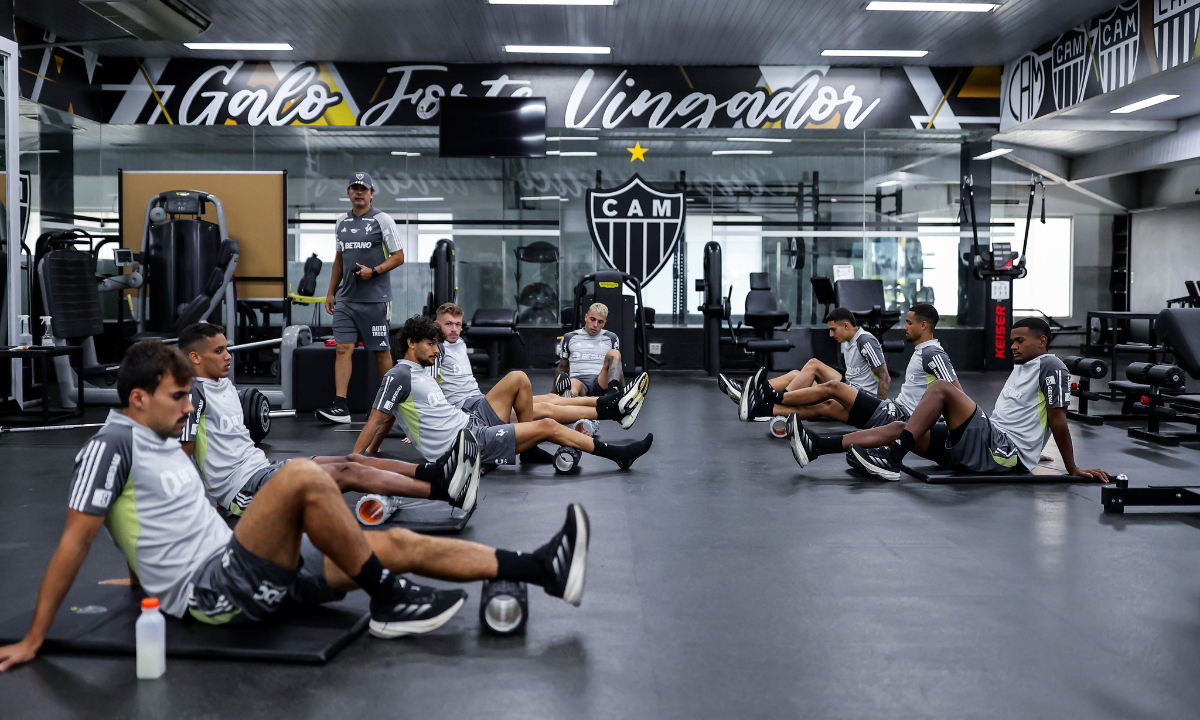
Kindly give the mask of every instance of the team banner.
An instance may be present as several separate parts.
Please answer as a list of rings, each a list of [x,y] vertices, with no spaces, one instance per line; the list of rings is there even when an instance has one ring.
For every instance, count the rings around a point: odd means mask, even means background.
[[[936,128],[993,127],[1000,121],[996,106],[1000,93],[999,68],[853,68],[822,66],[767,66],[711,67],[588,65],[449,65],[414,63],[281,62],[108,57],[70,47],[24,51],[20,58],[22,95],[30,100],[112,124],[379,126],[437,125],[440,99],[447,96],[545,96],[551,128],[774,128],[799,129]],[[25,23],[20,29],[25,44],[59,39]]]
[[[1200,28],[1200,0],[1131,0],[1064,32],[1055,39],[1008,63],[1004,68],[1001,93],[1000,128],[1004,130],[1130,84],[1141,78],[1182,65],[1197,57]]]

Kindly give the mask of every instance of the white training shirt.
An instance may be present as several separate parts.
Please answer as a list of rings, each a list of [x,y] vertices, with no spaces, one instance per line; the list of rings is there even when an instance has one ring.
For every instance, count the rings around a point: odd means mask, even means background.
[[[1048,422],[1047,409],[1068,407],[1070,397],[1070,374],[1063,362],[1055,356],[1047,353],[1022,364],[1015,365],[998,398],[991,419],[992,425],[1003,431],[1018,448],[1022,465],[1028,469],[1036,468],[1051,433]]]
[[[871,370],[885,364],[884,354],[878,340],[870,333],[859,327],[856,334],[848,341],[839,344],[845,365],[844,382],[852,387],[870,393],[873,397],[878,395],[878,380]]]

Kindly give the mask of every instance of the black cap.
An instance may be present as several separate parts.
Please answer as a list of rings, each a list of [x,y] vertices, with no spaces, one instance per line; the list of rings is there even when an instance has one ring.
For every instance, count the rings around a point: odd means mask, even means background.
[[[370,175],[365,172],[356,172],[351,177],[348,183],[348,187],[355,185],[363,185],[368,189],[374,191],[373,181]]]

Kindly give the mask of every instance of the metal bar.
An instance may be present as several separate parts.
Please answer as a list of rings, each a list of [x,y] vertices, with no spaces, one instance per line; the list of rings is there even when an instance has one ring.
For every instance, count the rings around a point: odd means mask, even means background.
[[[130,35],[125,36],[113,37],[88,40],[60,41],[46,43],[28,44],[19,45],[21,51],[28,50],[93,45],[106,44],[125,41],[140,41],[137,37]]]
[[[275,338],[236,345],[228,346],[226,350],[233,351],[238,351],[260,347],[275,346],[282,344],[282,338]]]
[[[57,425],[32,426],[28,427],[6,427],[0,426],[0,434],[63,430],[90,428],[97,428],[102,427],[105,423],[89,423],[85,424]]]

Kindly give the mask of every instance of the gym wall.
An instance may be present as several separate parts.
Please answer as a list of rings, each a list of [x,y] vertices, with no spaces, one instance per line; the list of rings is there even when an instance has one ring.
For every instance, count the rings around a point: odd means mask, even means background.
[[[217,196],[224,204],[229,236],[238,241],[240,254],[236,271],[238,297],[283,298],[286,292],[285,269],[286,235],[286,171],[246,172],[192,172],[118,171],[122,245],[138,252],[141,246],[146,204],[151,197],[165,191],[184,189],[204,191]],[[210,205],[202,218],[217,223],[216,209]]]
[[[1200,266],[1196,253],[1196,228],[1200,226],[1200,202],[1155,211],[1133,214],[1132,219],[1131,248],[1131,269],[1130,310],[1140,312],[1155,312],[1165,307],[1168,299],[1186,295],[1185,280],[1200,280]]]

